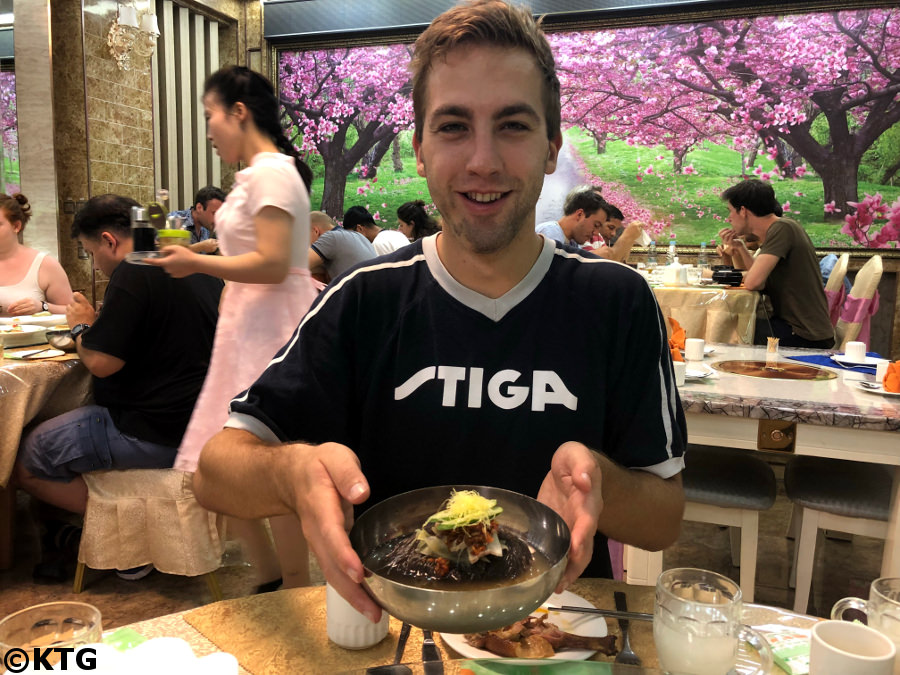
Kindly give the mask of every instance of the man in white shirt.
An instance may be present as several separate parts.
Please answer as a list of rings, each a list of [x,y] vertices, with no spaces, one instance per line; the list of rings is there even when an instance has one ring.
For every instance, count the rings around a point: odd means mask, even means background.
[[[535,229],[537,233],[563,244],[569,244],[575,246],[581,246],[590,240],[593,234],[597,232],[608,220],[607,205],[604,199],[591,189],[572,190],[567,196],[564,205],[564,216],[557,221],[551,221],[539,224]]]
[[[397,230],[387,230],[377,225],[372,215],[363,206],[353,206],[345,212],[343,224],[344,229],[358,232],[367,238],[373,245],[377,255],[383,255],[392,252],[409,244],[409,239]]]

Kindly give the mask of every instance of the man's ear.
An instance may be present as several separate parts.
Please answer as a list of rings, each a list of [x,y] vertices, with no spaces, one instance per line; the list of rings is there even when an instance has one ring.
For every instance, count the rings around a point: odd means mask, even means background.
[[[416,166],[418,175],[422,177],[426,177],[426,170],[423,158],[421,152],[421,142],[419,139],[416,131],[415,130],[412,139],[412,143],[416,158]]]

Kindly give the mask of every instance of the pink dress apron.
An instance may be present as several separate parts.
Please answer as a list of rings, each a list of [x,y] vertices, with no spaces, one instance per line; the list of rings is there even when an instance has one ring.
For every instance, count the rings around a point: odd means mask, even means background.
[[[178,453],[174,468],[194,473],[203,447],[211,437],[222,429],[227,419],[230,400],[252,384],[291,335],[316,296],[305,258],[309,244],[309,201],[291,158],[272,153],[255,156],[249,168],[237,173],[235,186],[216,215],[216,231],[223,255],[237,255],[255,250],[255,230],[251,216],[261,208],[260,191],[277,193],[274,204],[294,215],[294,224],[290,273],[281,284],[250,284],[227,282],[221,303],[209,370]],[[277,172],[279,161],[289,168],[288,174],[278,176],[284,181],[273,180],[270,171],[264,181],[254,181],[254,170],[274,164]],[[302,198],[300,205],[284,204],[285,180],[294,199]],[[292,186],[294,176],[299,189]]]

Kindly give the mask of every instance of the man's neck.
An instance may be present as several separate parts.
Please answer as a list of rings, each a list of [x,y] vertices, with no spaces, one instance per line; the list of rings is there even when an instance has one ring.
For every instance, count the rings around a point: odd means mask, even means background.
[[[500,251],[490,254],[476,253],[459,244],[445,232],[439,234],[436,241],[438,254],[444,266],[454,279],[464,286],[486,297],[494,299],[499,298],[516,286],[531,270],[543,247],[543,238],[536,234],[531,227],[531,231],[521,231],[511,243]]]
[[[565,216],[557,221],[567,240],[572,240],[573,236],[574,228],[575,224],[573,216]]]
[[[763,217],[757,217],[752,220],[750,224],[750,231],[759,238],[760,243],[764,242],[768,231],[771,226],[779,217],[774,214],[770,214]]]

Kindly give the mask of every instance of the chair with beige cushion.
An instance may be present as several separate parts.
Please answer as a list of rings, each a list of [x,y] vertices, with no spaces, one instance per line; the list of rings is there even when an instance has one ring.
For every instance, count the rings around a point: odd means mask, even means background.
[[[825,285],[825,292],[828,303],[830,317],[833,326],[837,325],[846,295],[844,283],[846,276],[849,260],[849,253],[843,253],[834,265]]]
[[[83,584],[84,568],[125,570],[149,564],[160,572],[185,576],[205,575],[214,600],[221,600],[221,591],[214,573],[220,565],[223,549],[216,515],[206,510],[197,502],[192,489],[192,474],[174,469],[134,469],[123,471],[100,471],[82,475],[89,490],[73,591],[80,594]]]
[[[840,317],[836,325],[836,334],[841,351],[844,351],[846,343],[852,341],[862,341],[869,345],[869,328],[871,316],[877,311],[878,303],[877,289],[883,273],[883,266],[881,256],[873,255],[857,273],[851,290],[844,302]]]

